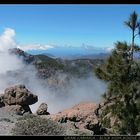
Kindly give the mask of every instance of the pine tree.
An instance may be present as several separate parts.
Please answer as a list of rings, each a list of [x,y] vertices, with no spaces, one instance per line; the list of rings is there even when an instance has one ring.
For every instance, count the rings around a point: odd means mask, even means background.
[[[135,135],[140,129],[138,124],[140,124],[140,118],[139,120],[140,114],[140,106],[139,108],[140,102],[140,64],[136,63],[133,59],[129,59],[129,52],[131,48],[131,45],[129,45],[125,42],[118,42],[115,44],[115,48],[112,52],[112,55],[109,57],[104,65],[100,66],[95,70],[96,74],[99,78],[108,82],[108,89],[106,93],[105,92],[104,97],[106,100],[110,100],[114,98],[115,98],[114,103],[113,105],[109,106],[109,109],[108,107],[106,111],[105,116],[108,112],[107,110],[110,110],[113,117],[118,117],[122,124],[117,127],[117,129],[118,133],[122,134],[126,134]]]
[[[103,95],[104,99],[109,101],[113,99],[114,103],[107,108],[106,109],[102,114],[102,118],[103,117],[110,111],[113,117],[117,117],[120,120],[121,124],[115,127],[120,134],[128,134],[133,135],[138,134],[136,133],[140,131],[140,62],[136,62],[133,57],[135,57],[133,55],[134,51],[140,51],[140,48],[136,45],[135,44],[135,37],[140,34],[140,22],[138,22],[138,16],[136,12],[134,11],[130,16],[128,21],[125,21],[125,25],[127,25],[132,31],[132,41],[131,45],[129,45],[125,42],[119,42],[119,41],[115,44],[115,48],[112,52],[112,53],[104,65],[98,67],[95,71],[97,77],[108,82],[108,88],[107,92]]]
[[[130,59],[133,59],[134,43],[135,37],[138,35],[140,35],[140,22],[138,22],[138,16],[136,12],[135,11],[131,14],[130,15],[130,16],[128,20],[128,21],[123,22],[126,24],[124,25],[127,25],[132,31],[132,42],[130,52]],[[138,32],[135,31],[138,29]]]

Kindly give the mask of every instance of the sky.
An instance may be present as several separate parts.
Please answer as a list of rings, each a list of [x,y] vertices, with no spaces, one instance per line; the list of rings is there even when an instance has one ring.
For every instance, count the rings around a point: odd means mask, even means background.
[[[101,48],[106,48],[108,49],[114,46],[114,44],[117,40],[131,42],[131,30],[124,25],[124,21],[128,20],[130,14],[135,10],[138,13],[140,21],[140,5],[128,4],[130,5],[124,4],[108,4],[110,5],[104,4],[60,4],[39,4],[26,5],[21,4],[15,5],[14,4],[10,5],[4,5],[0,4],[0,32],[1,36],[7,29],[11,29],[14,34],[12,34],[12,38],[18,45],[22,47],[26,50],[35,48],[38,49],[42,47],[42,49],[52,48],[52,46],[75,47],[83,46],[88,45],[88,48],[92,47]],[[140,44],[140,38],[137,37],[135,42]]]

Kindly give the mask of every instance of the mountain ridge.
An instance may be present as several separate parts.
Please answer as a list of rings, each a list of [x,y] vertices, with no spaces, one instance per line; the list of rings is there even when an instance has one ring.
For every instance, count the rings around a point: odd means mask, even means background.
[[[23,58],[23,61],[27,64],[33,64],[37,69],[41,78],[46,78],[50,77],[50,76],[55,74],[55,72],[60,71],[66,73],[77,75],[83,76],[81,75],[88,74],[90,72],[92,72],[94,67],[103,63],[105,58],[104,57],[100,58],[90,58],[86,57],[78,58],[79,57],[72,59],[54,58],[48,56],[43,54],[32,55],[27,53],[20,49],[17,48],[11,49],[10,48],[9,52]]]

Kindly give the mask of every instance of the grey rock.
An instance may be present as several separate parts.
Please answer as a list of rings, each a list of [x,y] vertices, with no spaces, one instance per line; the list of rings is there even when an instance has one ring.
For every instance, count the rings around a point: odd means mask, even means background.
[[[48,106],[46,103],[42,103],[39,107],[36,112],[37,115],[49,115],[51,113],[47,112]]]

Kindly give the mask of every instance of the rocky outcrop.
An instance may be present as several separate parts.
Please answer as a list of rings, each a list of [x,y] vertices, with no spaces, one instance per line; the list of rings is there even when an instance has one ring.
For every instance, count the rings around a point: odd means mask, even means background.
[[[122,100],[124,99],[119,97],[115,97],[113,98],[104,100],[103,102],[99,103],[95,111],[96,116],[98,116],[99,120],[106,129],[106,134],[108,135],[112,135],[110,134],[116,135],[118,134],[117,130],[117,126],[121,126],[122,125],[120,120],[118,116],[117,115],[113,115],[112,112],[111,110],[110,112],[110,107],[114,106],[115,108],[115,103],[120,100]]]
[[[48,108],[48,105],[45,103],[42,103],[39,107],[36,112],[37,115],[51,115],[49,114],[51,113],[47,112]]]
[[[82,103],[81,103],[69,109],[67,109],[63,111],[56,114],[49,115],[48,117],[53,120],[58,122],[63,123],[68,125],[68,127],[78,129],[87,131],[87,130],[94,134],[103,134],[105,130],[105,129],[102,128],[97,116],[96,115],[94,112],[96,109],[96,104],[91,102],[84,102]]]
[[[30,113],[31,113],[31,109],[30,109],[29,105],[31,105],[37,102],[38,101],[38,97],[32,93],[27,89],[26,89],[25,85],[15,85],[17,86],[10,87],[5,89],[4,94],[3,93],[0,97],[0,107],[4,107],[4,105],[6,109],[11,112],[14,112],[19,115],[22,115],[27,112]]]
[[[3,97],[3,102],[8,105],[23,105],[23,106],[27,105],[31,105],[37,102],[38,100],[37,96],[32,94],[28,89],[26,89],[25,85],[18,85],[13,87],[7,88],[6,87]]]
[[[13,48],[8,50],[10,54],[17,55],[18,57],[22,57],[22,59],[23,59],[25,63],[30,64],[34,64],[35,62],[35,57],[34,56],[29,54],[18,48]]]

